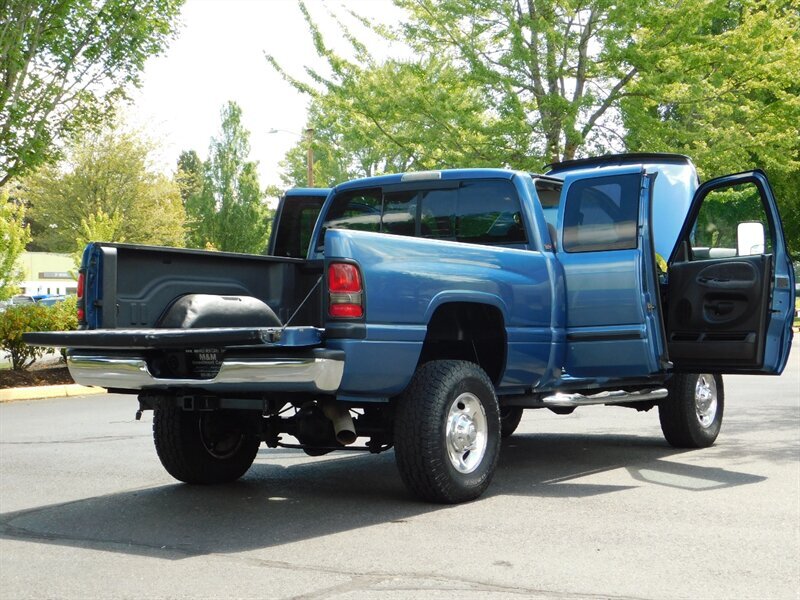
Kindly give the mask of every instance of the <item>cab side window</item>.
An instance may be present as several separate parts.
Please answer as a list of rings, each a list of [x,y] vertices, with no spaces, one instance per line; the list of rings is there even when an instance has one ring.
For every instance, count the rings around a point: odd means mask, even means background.
[[[637,229],[639,205],[639,196],[641,176],[637,174],[630,174],[589,179],[576,181],[571,185],[567,194],[564,216],[563,245],[566,252],[587,252],[632,249],[637,248]]]
[[[524,243],[526,239],[518,197],[512,184],[507,181],[480,181],[476,182],[465,182],[459,190],[455,231],[456,241],[489,244]]]
[[[420,237],[449,240],[469,243],[492,244],[524,243],[526,239],[518,196],[512,184],[508,181],[492,180],[488,181],[464,181],[459,188],[425,190],[420,192],[421,202]]]
[[[434,189],[421,192],[421,237],[437,239],[455,240],[454,227],[458,194],[458,189]]]
[[[414,191],[403,191],[401,192],[388,192],[384,194],[382,218],[382,227],[381,232],[399,235],[415,236],[416,232],[418,193]]]
[[[367,189],[338,195],[328,212],[327,219],[324,224],[325,229],[339,228],[375,232],[381,231],[382,193],[380,189]]]

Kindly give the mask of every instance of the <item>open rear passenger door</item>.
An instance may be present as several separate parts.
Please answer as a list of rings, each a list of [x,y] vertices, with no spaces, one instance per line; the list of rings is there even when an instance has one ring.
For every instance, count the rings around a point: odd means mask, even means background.
[[[794,301],[794,272],[786,250],[782,226],[773,194],[765,174],[759,170],[721,177],[707,182],[698,188],[687,217],[669,261],[666,320],[669,357],[677,371],[696,372],[779,374],[786,365],[791,344]]]
[[[298,188],[287,191],[284,196],[280,199],[272,227],[267,253],[270,255],[306,259],[314,227],[322,207],[330,191],[330,188]]]

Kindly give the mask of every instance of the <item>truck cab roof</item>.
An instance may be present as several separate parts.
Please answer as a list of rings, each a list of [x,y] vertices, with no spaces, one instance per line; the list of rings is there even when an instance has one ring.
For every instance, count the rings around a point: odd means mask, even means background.
[[[463,169],[451,169],[424,171],[412,171],[401,173],[375,176],[353,180],[339,184],[334,189],[337,193],[345,190],[369,187],[377,187],[429,181],[440,181],[474,179],[510,179],[521,172],[513,170],[497,168],[467,168]]]

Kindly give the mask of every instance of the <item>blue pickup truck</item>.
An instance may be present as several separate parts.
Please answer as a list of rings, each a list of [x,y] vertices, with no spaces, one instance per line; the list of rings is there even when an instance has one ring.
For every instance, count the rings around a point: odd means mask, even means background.
[[[699,184],[694,166],[684,155],[630,154],[556,163],[543,175],[496,168],[404,173],[349,181],[329,190],[294,190],[283,199],[274,226],[269,255],[260,256],[102,243],[88,245],[80,272],[79,331],[28,334],[27,342],[68,348],[68,365],[76,382],[138,396],[139,410],[154,410],[153,430],[157,454],[171,476],[188,483],[218,483],[239,479],[251,465],[260,445],[300,448],[311,456],[346,449],[377,453],[393,448],[401,477],[412,493],[428,501],[454,503],[476,498],[490,485],[503,438],[514,433],[524,409],[546,409],[563,415],[587,404],[619,405],[641,410],[657,407],[664,436],[672,446],[697,448],[712,445],[720,430],[724,406],[723,373],[780,374],[789,358],[795,284],[778,211],[767,177],[760,171],[735,174]]]

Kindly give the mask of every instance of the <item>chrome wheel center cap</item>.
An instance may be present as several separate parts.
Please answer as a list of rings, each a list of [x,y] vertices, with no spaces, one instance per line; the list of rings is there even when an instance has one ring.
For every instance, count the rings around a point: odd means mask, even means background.
[[[713,396],[708,386],[704,385],[698,389],[697,398],[697,405],[699,409],[703,412],[707,412],[710,405],[713,399]]]
[[[451,436],[451,441],[453,448],[457,451],[463,451],[469,449],[474,445],[477,438],[477,431],[474,422],[468,415],[460,414],[454,420]]]

